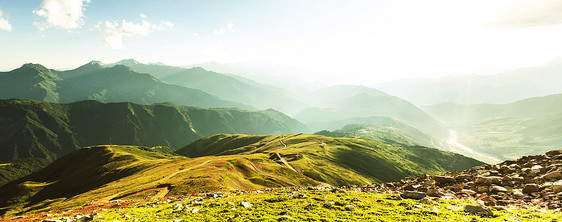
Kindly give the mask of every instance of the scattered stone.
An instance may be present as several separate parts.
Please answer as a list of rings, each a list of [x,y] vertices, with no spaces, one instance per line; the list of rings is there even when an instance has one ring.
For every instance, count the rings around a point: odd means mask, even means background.
[[[422,192],[414,191],[406,191],[400,195],[402,198],[409,199],[413,199],[418,200],[423,198],[426,197],[426,194]]]
[[[192,213],[196,213],[200,211],[198,208],[193,208],[191,212]]]
[[[433,202],[432,200],[427,197],[425,197],[416,201],[419,203],[424,204],[432,204]]]
[[[456,179],[452,177],[446,176],[434,176],[434,179],[436,183],[441,184],[445,184],[452,183],[456,182]]]
[[[492,192],[506,192],[509,191],[505,188],[501,186],[492,186],[490,190]]]
[[[249,208],[253,206],[254,205],[248,202],[242,201],[240,202],[240,206],[241,206],[245,208]]]
[[[493,216],[493,213],[488,207],[484,206],[466,205],[464,207],[464,211],[468,213],[471,213],[476,214],[482,216]]]
[[[523,189],[522,192],[522,193],[526,194],[530,194],[534,192],[537,192],[539,190],[539,186],[537,184],[531,183],[533,184],[526,184]]]

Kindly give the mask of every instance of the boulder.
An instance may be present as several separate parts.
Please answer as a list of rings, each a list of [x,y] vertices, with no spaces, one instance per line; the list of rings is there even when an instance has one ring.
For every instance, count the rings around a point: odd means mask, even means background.
[[[560,192],[561,190],[562,192],[562,180],[557,180],[559,181],[554,182],[551,187],[552,190],[556,193]]]
[[[562,178],[562,173],[559,171],[553,171],[555,172],[551,172],[546,174],[542,176],[541,175],[541,179],[547,179],[545,180],[551,179],[555,179]]]
[[[456,182],[455,178],[447,176],[434,176],[434,179],[436,183],[441,184],[453,183]]]
[[[509,191],[505,188],[501,186],[492,186],[490,190],[492,192],[506,192]]]
[[[464,209],[465,212],[479,215],[484,216],[493,216],[493,213],[488,207],[484,206],[466,205],[465,204]]]
[[[406,191],[400,195],[402,198],[407,199],[413,199],[418,200],[423,198],[426,197],[426,194],[422,192],[414,191]]]
[[[241,206],[245,208],[249,208],[253,206],[254,205],[248,202],[242,201],[240,202],[240,206]]]
[[[539,189],[540,188],[539,185],[533,183],[531,184],[526,184],[523,189],[522,192],[522,193],[527,194],[534,193],[532,192],[537,192]]]

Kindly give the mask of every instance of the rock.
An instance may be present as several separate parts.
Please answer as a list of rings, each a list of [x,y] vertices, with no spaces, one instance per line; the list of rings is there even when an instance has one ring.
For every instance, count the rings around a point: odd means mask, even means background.
[[[248,202],[242,201],[240,202],[240,206],[241,206],[245,208],[249,208],[253,206],[254,205]]]
[[[62,222],[60,220],[48,219],[44,220],[41,221],[43,222]]]
[[[468,174],[462,174],[455,176],[455,180],[458,181],[467,181],[472,179],[472,175]]]
[[[548,173],[542,176],[541,175],[541,179],[555,179],[562,178],[562,173],[559,171],[553,171],[555,172]]]
[[[537,192],[539,190],[539,186],[537,184],[531,183],[533,184],[526,184],[523,189],[522,192],[522,193],[526,194],[530,194],[534,192]]]
[[[435,179],[436,183],[441,184],[453,183],[456,182],[455,178],[447,176],[434,176],[434,181]]]
[[[182,219],[177,219],[173,220],[173,222],[182,222],[184,220]]]
[[[552,184],[551,188],[554,192],[558,193],[558,192],[562,191],[562,180],[559,180],[553,183]]]
[[[193,208],[191,212],[192,213],[196,213],[200,211],[198,208]]]
[[[465,212],[479,215],[484,216],[493,216],[493,213],[488,207],[484,206],[466,205],[465,204],[464,209]]]
[[[430,189],[425,193],[429,196],[434,197],[440,197],[445,196],[445,194],[436,189]]]
[[[426,194],[422,192],[412,191],[407,191],[399,195],[403,198],[408,199],[413,199],[418,200],[423,198],[426,197]]]
[[[499,186],[492,186],[490,190],[492,192],[507,192],[508,190],[506,188]]]
[[[179,211],[183,210],[183,205],[178,203],[179,204],[175,204],[173,207],[173,210]]]
[[[475,191],[466,189],[464,189],[456,193],[457,195],[460,194],[465,194],[469,196],[473,196],[477,193]]]
[[[494,176],[484,177],[480,176],[476,178],[475,183],[478,184],[486,185],[493,184],[500,184],[502,180],[502,177]]]
[[[419,203],[426,204],[432,204],[433,202],[432,200],[427,197],[425,197],[416,201]]]

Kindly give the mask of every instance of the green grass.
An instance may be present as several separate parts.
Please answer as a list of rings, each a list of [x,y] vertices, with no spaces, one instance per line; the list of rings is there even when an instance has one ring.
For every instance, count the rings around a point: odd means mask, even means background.
[[[506,211],[493,209],[494,217],[484,217],[464,212],[463,206],[469,204],[476,204],[469,201],[433,199],[433,204],[424,204],[408,199],[403,200],[396,195],[350,191],[340,192],[332,192],[328,190],[303,190],[281,189],[275,191],[260,193],[251,193],[229,192],[223,193],[223,198],[211,199],[203,197],[203,204],[199,205],[192,204],[191,200],[198,196],[177,196],[155,201],[140,200],[100,205],[89,205],[79,208],[48,212],[48,216],[44,213],[20,218],[19,221],[53,218],[72,217],[78,214],[88,215],[94,212],[98,213],[94,221],[132,221],[136,219],[143,221],[171,221],[180,219],[184,221],[469,221],[475,219],[479,221],[548,221],[561,218],[562,214],[540,208],[522,209],[510,208]],[[174,210],[174,205],[190,206],[191,210]],[[245,208],[239,205],[241,201],[252,203],[253,207]],[[195,213],[191,213],[194,208],[200,209]]]

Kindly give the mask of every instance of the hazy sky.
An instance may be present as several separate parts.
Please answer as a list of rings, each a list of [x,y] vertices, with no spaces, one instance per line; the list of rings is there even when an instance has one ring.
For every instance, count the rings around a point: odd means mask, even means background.
[[[291,66],[307,75],[333,81],[365,84],[414,77],[435,77],[466,74],[483,74],[511,70],[521,67],[541,65],[562,55],[562,0],[474,0],[460,1],[442,0],[406,1],[392,0],[338,1],[246,0],[242,1],[218,0],[185,1],[171,0],[28,0],[22,1],[0,0],[0,70],[11,70],[27,62],[40,63],[50,68],[64,69],[79,66],[91,60],[98,60],[108,63],[132,57],[142,62],[161,62],[173,65],[185,65],[215,61],[223,63],[249,63]]]

